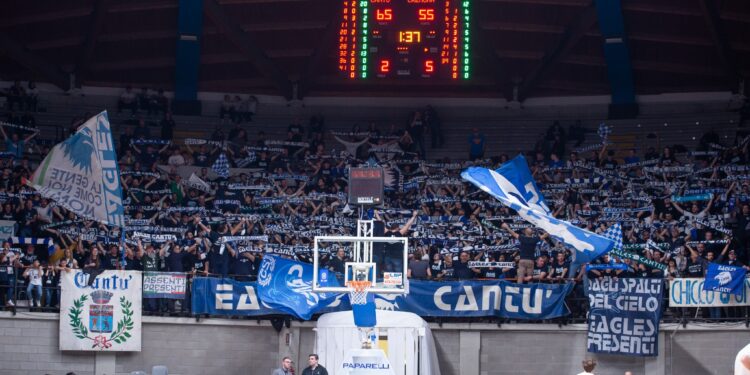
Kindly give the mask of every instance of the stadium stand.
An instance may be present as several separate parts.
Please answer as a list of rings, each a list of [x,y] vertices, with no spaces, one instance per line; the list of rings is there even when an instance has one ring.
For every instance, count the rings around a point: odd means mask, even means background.
[[[253,280],[264,253],[275,253],[310,262],[309,243],[313,235],[351,234],[360,208],[345,205],[347,167],[376,164],[386,170],[387,203],[379,210],[387,223],[404,223],[414,210],[419,214],[410,234],[416,244],[409,267],[416,274],[439,280],[453,279],[464,252],[474,261],[518,261],[518,245],[502,227],[504,223],[517,230],[527,227],[513,212],[459,179],[458,173],[469,164],[496,167],[517,153],[526,154],[534,175],[555,215],[601,233],[616,221],[623,223],[624,247],[647,259],[642,262],[611,256],[628,267],[623,270],[569,270],[569,252],[554,241],[539,242],[533,274],[523,281],[551,283],[608,276],[669,278],[704,275],[706,262],[718,259],[729,264],[747,264],[750,236],[743,227],[750,214],[747,177],[748,140],[736,111],[665,115],[602,123],[594,119],[512,118],[487,111],[469,114],[437,108],[369,112],[343,109],[319,109],[310,117],[290,116],[291,109],[259,103],[253,120],[213,116],[174,116],[177,126],[171,142],[162,138],[163,110],[145,109],[158,101],[140,100],[137,111],[111,112],[111,119],[120,136],[118,148],[129,221],[125,259],[117,250],[118,233],[98,224],[82,221],[22,185],[54,141],[59,141],[99,107],[116,108],[116,97],[74,97],[50,94],[38,99],[40,111],[25,111],[26,121],[8,107],[3,178],[3,219],[18,220],[18,236],[54,239],[55,251],[6,243],[1,258],[4,293],[0,294],[8,309],[25,298],[30,308],[56,311],[58,274],[67,268],[159,270],[197,275],[221,275]],[[515,269],[476,268],[460,277],[515,279]],[[220,254],[217,232],[255,236],[264,240],[231,244]],[[736,308],[712,308],[700,313],[711,319],[740,319],[745,315]],[[144,306],[149,313],[189,311],[189,303],[150,303]],[[575,319],[585,319],[586,305],[580,288],[568,299]],[[472,138],[483,139],[483,156],[467,162]],[[444,138],[455,141],[431,147],[429,129],[441,129]],[[440,126],[413,120],[415,111],[440,121]],[[668,311],[664,319],[685,319],[685,312]],[[421,134],[428,158],[422,158],[417,142]],[[229,179],[216,176],[227,167],[231,172]],[[225,155],[228,165],[216,165],[220,155]],[[12,134],[28,140],[21,147]],[[43,294],[31,287],[41,281]],[[324,254],[324,265],[334,258]]]

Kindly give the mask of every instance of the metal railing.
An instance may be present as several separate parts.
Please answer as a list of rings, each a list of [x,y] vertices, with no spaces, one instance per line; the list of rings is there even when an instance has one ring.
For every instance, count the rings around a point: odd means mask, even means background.
[[[0,310],[10,311],[14,315],[20,311],[58,313],[61,294],[59,285],[42,284],[40,288],[28,288],[28,281],[18,276],[23,273],[23,268],[14,268],[14,274],[0,280]],[[745,323],[745,327],[750,327],[750,306],[708,307],[669,307],[668,283],[666,279],[662,307],[662,323],[676,323],[685,325],[689,323]],[[566,297],[565,302],[571,313],[566,316],[552,319],[538,320],[523,320],[492,317],[453,317],[449,318],[423,317],[427,322],[446,323],[491,323],[500,325],[518,323],[541,323],[562,325],[587,323],[587,316],[589,304],[581,282],[578,282],[572,292]],[[143,298],[142,311],[143,315],[152,316],[190,317],[198,319],[205,317],[214,317],[230,319],[236,318],[256,320],[295,319],[289,316],[275,314],[249,317],[239,316],[194,314],[191,308],[191,287],[194,273],[186,273],[187,279],[185,299]],[[245,282],[256,281],[257,277],[253,275],[228,275],[224,277]],[[222,277],[221,275],[200,273],[196,276]],[[12,296],[13,306],[7,304],[7,296]],[[35,299],[40,303],[37,307]],[[37,292],[41,289],[41,295]]]

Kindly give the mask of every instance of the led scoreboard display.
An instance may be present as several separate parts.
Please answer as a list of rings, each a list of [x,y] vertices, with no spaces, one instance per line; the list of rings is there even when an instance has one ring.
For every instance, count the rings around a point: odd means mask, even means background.
[[[348,79],[389,78],[431,78],[453,80],[468,80],[471,75],[470,0],[343,0],[342,18],[339,31],[338,58],[338,68]]]

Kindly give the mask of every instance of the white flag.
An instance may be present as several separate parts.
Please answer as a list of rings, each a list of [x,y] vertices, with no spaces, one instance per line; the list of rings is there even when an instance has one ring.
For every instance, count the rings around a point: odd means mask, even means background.
[[[108,225],[122,227],[124,223],[124,210],[122,202],[122,192],[116,154],[107,113],[104,111],[88,120],[68,139],[54,147],[43,161],[27,183],[39,191],[41,195],[52,200],[79,216]]]
[[[185,185],[191,188],[196,188],[194,189],[200,190],[207,193],[210,193],[211,191],[210,185],[200,178],[194,173],[192,173]]]

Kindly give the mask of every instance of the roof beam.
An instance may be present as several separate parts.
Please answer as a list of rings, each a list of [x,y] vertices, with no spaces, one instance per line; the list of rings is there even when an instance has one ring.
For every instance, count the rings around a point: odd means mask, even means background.
[[[75,18],[88,16],[92,11],[90,7],[83,7],[81,8],[73,8],[42,13],[38,12],[31,12],[31,14],[14,17],[3,21],[3,27],[19,26],[29,24],[46,22],[69,18]]]
[[[71,47],[79,46],[84,43],[85,38],[82,36],[76,36],[72,37],[69,37],[57,39],[46,39],[42,41],[35,42],[31,42],[26,44],[26,48],[31,51],[60,48]]]
[[[299,21],[295,22],[276,22],[252,24],[244,24],[241,26],[244,31],[268,31],[307,30],[324,29],[328,27],[328,23],[324,21]]]
[[[288,99],[292,99],[292,87],[287,74],[281,71],[277,64],[269,58],[253,39],[251,35],[247,34],[242,28],[240,24],[229,17],[220,4],[215,0],[204,0],[204,10],[207,16],[212,19],[215,26],[224,33],[231,42],[243,53],[248,56],[251,62],[256,69],[271,80],[283,96]]]
[[[118,2],[113,4],[109,9],[109,13],[122,13],[146,11],[150,11],[170,9],[178,9],[178,0],[166,0],[162,1],[156,0],[149,0],[151,1],[137,3],[129,2]]]
[[[26,49],[22,44],[9,37],[7,33],[0,33],[0,53],[15,61],[21,65],[41,75],[47,81],[64,90],[68,90],[70,83],[67,75],[62,72],[58,66],[40,57]]]
[[[513,59],[522,60],[528,60],[537,61],[541,60],[544,56],[542,51],[528,50],[515,50],[499,49],[495,49],[495,55],[499,58]]]
[[[75,73],[76,71],[76,82],[80,83],[84,81],[87,74],[89,65],[93,57],[96,46],[98,36],[103,28],[105,23],[107,10],[112,0],[96,0],[86,36],[86,40],[83,49],[76,62]]]
[[[112,71],[134,69],[147,69],[170,68],[175,65],[175,57],[161,57],[159,58],[147,58],[143,59],[121,60],[106,62],[97,62],[91,63],[90,69],[94,71]]]
[[[722,23],[717,5],[715,0],[698,0],[703,16],[705,22],[712,40],[715,46],[718,57],[727,76],[733,78],[738,78],[740,74],[733,51]]]
[[[482,0],[483,2],[490,3],[505,3],[518,4],[527,5],[525,4],[542,5],[566,6],[573,7],[581,7],[586,6],[591,2],[588,0]]]
[[[663,62],[632,60],[632,66],[634,70],[659,72],[666,73],[705,76],[722,76],[724,72],[715,68],[696,66],[670,62]],[[562,59],[561,63],[572,65],[576,65],[596,67],[607,67],[606,61],[600,57],[577,55],[573,55]]]
[[[479,26],[483,29],[491,31],[501,31],[524,32],[548,34],[560,34],[564,32],[565,28],[561,26],[523,23],[503,22],[484,22]]]
[[[219,4],[224,5],[247,4],[263,4],[297,2],[307,2],[311,0],[218,0]]]
[[[111,33],[98,36],[98,42],[114,42],[129,41],[142,40],[165,39],[171,39],[175,37],[175,30],[162,30],[160,31],[129,31],[121,33]]]
[[[660,5],[652,2],[644,3],[640,3],[624,2],[622,5],[622,9],[626,11],[649,13],[654,13],[672,16],[693,16],[697,17],[701,16],[701,12],[689,8],[664,5]]]
[[[660,35],[651,33],[630,31],[627,37],[631,40],[644,41],[669,44],[677,44],[695,46],[711,46],[713,45],[710,40],[700,37],[690,37],[679,35],[680,36],[672,35]]]
[[[529,73],[524,79],[519,90],[520,101],[529,97],[545,73],[553,66],[566,56],[569,52],[586,34],[596,23],[597,19],[597,15],[596,8],[590,3],[564,30],[557,44],[546,51],[542,59]]]

